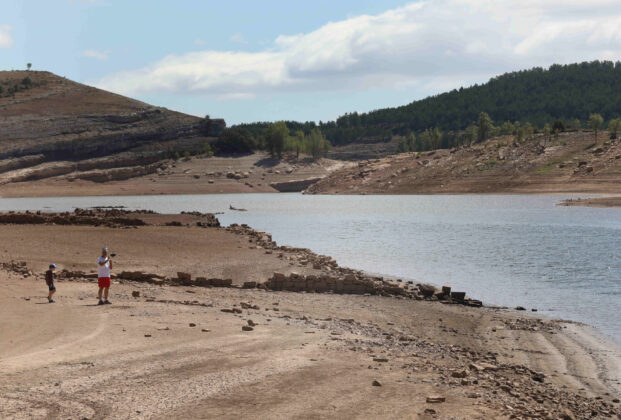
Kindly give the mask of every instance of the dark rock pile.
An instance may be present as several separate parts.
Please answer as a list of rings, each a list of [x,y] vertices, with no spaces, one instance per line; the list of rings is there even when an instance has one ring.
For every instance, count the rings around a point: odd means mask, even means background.
[[[8,271],[23,275],[24,276],[28,276],[33,274],[31,270],[28,269],[26,262],[22,261],[11,261],[9,262],[0,262],[0,268],[6,271]]]
[[[147,225],[144,221],[133,216],[138,213],[125,210],[115,209],[95,209],[91,210],[75,209],[75,212],[51,213],[46,213],[38,211],[34,213],[28,211],[19,213],[11,212],[0,214],[0,224],[45,224],[68,225],[85,225],[115,227],[140,226]]]

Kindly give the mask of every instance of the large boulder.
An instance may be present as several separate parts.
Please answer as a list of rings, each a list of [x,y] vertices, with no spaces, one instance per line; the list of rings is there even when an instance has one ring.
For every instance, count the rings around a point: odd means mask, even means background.
[[[420,284],[418,287],[419,290],[424,297],[431,297],[435,294],[436,290],[434,286],[426,284]]]

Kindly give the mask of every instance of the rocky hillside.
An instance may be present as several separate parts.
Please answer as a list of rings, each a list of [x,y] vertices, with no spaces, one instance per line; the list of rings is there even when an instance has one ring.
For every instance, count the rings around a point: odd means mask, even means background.
[[[519,143],[513,136],[497,137],[473,146],[416,153],[405,153],[384,158],[359,162],[357,166],[337,171],[307,189],[305,193],[320,194],[402,194],[446,193],[563,192],[621,193],[621,140],[610,140],[609,132],[600,132],[596,139],[593,132],[581,131],[551,136],[539,135]]]
[[[67,174],[80,178],[82,174],[88,179],[120,179],[154,172],[158,167],[157,163],[176,151],[196,151],[203,147],[207,139],[218,134],[225,126],[224,121],[200,118],[149,105],[145,103],[71,81],[47,72],[23,71],[2,71],[0,75],[0,184],[38,179]]]

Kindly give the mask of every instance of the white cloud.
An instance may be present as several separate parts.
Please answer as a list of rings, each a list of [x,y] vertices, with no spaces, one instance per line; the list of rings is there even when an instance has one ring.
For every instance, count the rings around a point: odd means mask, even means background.
[[[82,56],[99,60],[107,60],[109,56],[110,52],[110,51],[109,51],[86,50],[82,52]]]
[[[230,37],[230,41],[237,43],[244,44],[248,43],[247,42],[247,41],[243,35],[244,34],[239,33],[235,33]]]
[[[0,24],[0,48],[9,48],[13,46],[13,39],[11,35],[12,27],[12,26],[4,24]]]
[[[550,0],[543,2],[539,0],[428,0],[414,3],[376,15],[362,15],[327,24],[311,32],[277,37],[269,47],[260,52],[218,51],[209,50],[168,56],[143,68],[112,74],[95,83],[100,87],[126,94],[162,92],[212,94],[217,98],[246,98],[267,92],[324,91],[385,88],[397,89],[419,85],[425,89],[454,87],[511,70],[596,59],[621,60],[621,2],[617,0]]]

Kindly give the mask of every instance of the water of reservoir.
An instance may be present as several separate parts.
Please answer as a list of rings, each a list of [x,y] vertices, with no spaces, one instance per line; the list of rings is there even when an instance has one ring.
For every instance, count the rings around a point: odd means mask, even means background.
[[[159,212],[176,213],[183,211],[225,212],[218,216],[223,224],[246,223],[255,228],[271,233],[278,244],[306,247],[318,253],[335,257],[340,265],[437,285],[449,285],[489,304],[537,308],[542,314],[589,323],[621,342],[621,209],[555,206],[567,196],[548,195],[321,196],[307,196],[296,194],[232,194],[217,195],[78,197],[0,199],[0,210],[34,210],[63,211],[79,207],[102,206],[125,206],[131,209],[151,209]],[[245,212],[229,212],[229,204],[249,210]]]

